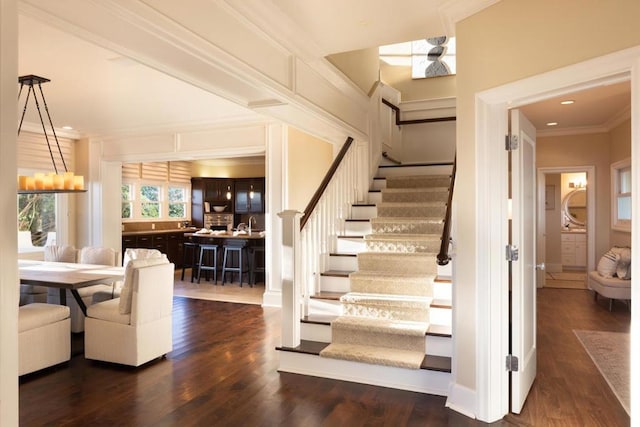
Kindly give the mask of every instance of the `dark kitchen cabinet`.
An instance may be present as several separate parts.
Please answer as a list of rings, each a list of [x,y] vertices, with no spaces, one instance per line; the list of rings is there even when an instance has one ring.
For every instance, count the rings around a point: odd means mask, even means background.
[[[235,180],[235,213],[238,214],[264,213],[264,178],[251,178],[249,179],[241,179]]]
[[[184,232],[171,232],[163,233],[159,233],[139,234],[122,236],[122,247],[123,255],[127,248],[137,248],[156,249],[167,255],[168,260],[175,264],[176,268],[180,267],[182,263],[183,246],[184,238]]]
[[[225,178],[192,178],[192,198],[192,206],[191,210],[192,220],[192,225],[198,228],[204,227],[204,215],[206,213],[206,205],[208,204],[211,212],[214,212],[213,206],[226,206],[225,212],[231,213],[233,208],[232,200],[227,199],[227,192],[233,197],[234,191],[234,180]]]

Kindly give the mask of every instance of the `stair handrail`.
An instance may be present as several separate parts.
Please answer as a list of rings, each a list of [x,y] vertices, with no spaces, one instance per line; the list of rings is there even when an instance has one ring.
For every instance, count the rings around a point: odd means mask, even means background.
[[[449,255],[449,249],[451,234],[451,220],[452,202],[456,172],[456,157],[454,156],[453,166],[452,170],[448,196],[446,212],[444,221],[445,221],[442,234],[441,241],[440,251],[437,256],[437,263],[442,266],[447,265],[451,259]]]
[[[300,230],[303,230],[312,213],[333,177],[353,142],[353,138],[348,136],[340,151],[334,160],[318,188],[309,202],[304,211],[304,214],[301,219],[300,224]]]
[[[441,117],[407,120],[400,120],[400,108],[389,101],[381,97],[381,102],[391,108],[395,113],[395,124],[398,126],[410,124],[430,123],[450,121],[456,121],[458,117],[454,116]]]

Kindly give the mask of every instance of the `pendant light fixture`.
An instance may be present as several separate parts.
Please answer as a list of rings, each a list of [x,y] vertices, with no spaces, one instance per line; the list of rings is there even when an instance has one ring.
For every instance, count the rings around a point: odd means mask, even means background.
[[[31,94],[33,94],[34,101],[38,112],[44,135],[52,162],[55,173],[36,173],[32,176],[18,176],[18,194],[57,193],[74,193],[87,192],[84,188],[84,177],[69,171],[63,155],[41,86],[42,83],[51,81],[43,77],[32,75],[26,75],[18,78],[20,85],[18,100],[19,103],[24,88],[27,87],[27,92],[23,110],[18,128],[18,136],[20,135],[21,129]],[[48,121],[55,144],[52,149],[53,144],[47,131],[37,94],[34,86],[38,87],[40,96]],[[55,159],[54,148],[58,150],[57,151],[61,165],[59,169]]]

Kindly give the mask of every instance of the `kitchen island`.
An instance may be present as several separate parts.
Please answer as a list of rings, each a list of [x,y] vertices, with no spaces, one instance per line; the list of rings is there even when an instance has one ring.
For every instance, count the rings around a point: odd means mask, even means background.
[[[219,253],[224,264],[225,256],[221,249],[227,246],[235,248],[246,248],[246,252],[242,249],[248,256],[247,269],[249,273],[249,284],[255,283],[255,273],[265,273],[264,243],[265,239],[265,232],[254,232],[250,233],[242,232],[215,231],[210,233],[192,232],[184,233],[185,241],[190,241],[196,244],[213,244],[219,247]],[[217,262],[217,270],[225,271],[221,263]],[[191,265],[197,265],[195,258]]]

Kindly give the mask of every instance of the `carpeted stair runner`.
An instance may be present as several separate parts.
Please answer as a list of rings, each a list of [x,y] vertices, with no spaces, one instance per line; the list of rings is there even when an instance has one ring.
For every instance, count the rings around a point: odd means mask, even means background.
[[[377,204],[378,217],[371,220],[372,234],[365,236],[366,252],[358,253],[358,270],[350,274],[351,292],[342,296],[343,315],[332,322],[332,343],[319,354],[324,357],[414,369],[419,369],[425,354],[425,334],[429,327],[429,314],[432,297],[433,282],[437,273],[436,253],[439,249],[448,192],[450,176],[420,176],[386,177],[386,188],[382,190],[382,202]]]

